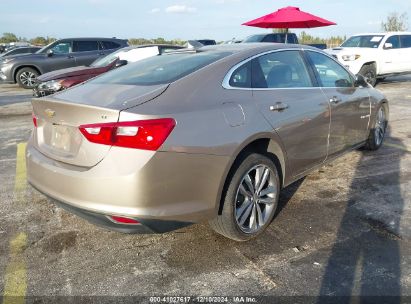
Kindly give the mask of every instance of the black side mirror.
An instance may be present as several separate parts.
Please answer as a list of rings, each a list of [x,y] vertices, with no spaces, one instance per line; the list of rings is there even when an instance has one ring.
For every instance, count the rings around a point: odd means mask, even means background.
[[[53,56],[54,53],[52,49],[48,49],[47,52],[47,56],[49,57]]]
[[[126,60],[117,60],[115,64],[115,68],[117,68],[128,64],[128,61]]]
[[[356,75],[355,86],[358,87],[368,87],[369,84],[368,83],[365,77],[359,74]]]

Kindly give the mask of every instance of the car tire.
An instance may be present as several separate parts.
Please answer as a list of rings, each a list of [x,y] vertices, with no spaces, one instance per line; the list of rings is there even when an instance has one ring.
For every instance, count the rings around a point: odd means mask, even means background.
[[[373,151],[377,150],[382,146],[385,135],[388,122],[387,121],[387,108],[386,108],[383,103],[378,109],[376,112],[376,116],[375,118],[374,125],[370,130],[370,132],[365,145],[364,148],[366,150]]]
[[[363,76],[366,80],[367,82],[373,86],[375,86],[377,82],[377,78],[376,65],[374,64],[368,64],[366,65],[365,65],[360,69],[359,74]]]
[[[16,75],[16,80],[19,86],[24,88],[27,89],[32,89],[35,85],[35,81],[39,74],[37,70],[27,67],[26,67],[19,70]]]
[[[246,241],[262,233],[272,221],[277,208],[280,189],[280,181],[278,172],[276,167],[272,160],[265,156],[260,154],[252,153],[243,158],[241,162],[237,165],[228,178],[223,198],[223,207],[220,215],[209,221],[211,227],[218,233],[228,238],[238,241]]]

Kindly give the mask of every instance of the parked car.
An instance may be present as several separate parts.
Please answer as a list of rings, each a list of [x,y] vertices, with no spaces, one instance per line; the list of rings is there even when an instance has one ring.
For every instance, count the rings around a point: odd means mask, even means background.
[[[200,40],[195,40],[197,41],[204,45],[205,46],[211,45],[215,45],[217,44],[215,40],[211,39],[198,39]]]
[[[359,73],[365,77],[370,84],[374,86],[378,80],[390,76],[411,73],[411,32],[391,32],[387,33],[372,33],[355,35],[349,38],[339,47],[325,50],[330,54],[336,58],[347,68],[355,74]]]
[[[82,66],[58,70],[41,75],[36,79],[36,83],[33,89],[33,95],[36,97],[43,97],[68,88],[78,84],[118,67],[150,57],[160,55],[166,52],[184,48],[181,46],[161,44],[155,45],[129,46],[118,50],[104,57],[98,59],[89,66]]]
[[[242,41],[244,43],[267,42],[276,43],[281,43],[298,44],[298,39],[295,33],[265,33],[263,34],[256,34],[249,36]]]
[[[120,48],[128,45],[126,40],[111,38],[75,38],[71,39],[64,39],[58,40],[41,49],[37,53],[29,55],[17,55],[0,60],[0,79],[8,83],[16,83],[25,88],[33,88],[36,77],[42,74],[59,69],[77,66],[89,65],[99,57],[104,56]]]
[[[382,144],[386,129],[389,109],[387,100],[380,92],[369,86],[362,76],[355,77],[332,57],[317,49],[299,45],[269,44],[235,44],[208,47],[153,57],[112,71],[73,88],[41,99],[32,99],[34,130],[27,146],[27,174],[29,183],[64,208],[95,223],[120,232],[164,232],[207,220],[218,233],[235,240],[244,241],[256,236],[267,228],[275,214],[281,189],[347,152],[360,147],[376,151]]]
[[[0,59],[6,58],[6,57],[14,55],[31,54],[35,53],[41,49],[40,47],[17,47],[1,54],[0,55]]]
[[[299,44],[298,38],[296,34],[294,33],[266,33],[264,34],[258,34],[252,35],[248,37],[244,40],[241,42],[246,43],[264,42],[267,43],[280,43],[295,44]],[[327,48],[327,44],[304,44],[307,45],[312,46],[317,48],[323,50]]]

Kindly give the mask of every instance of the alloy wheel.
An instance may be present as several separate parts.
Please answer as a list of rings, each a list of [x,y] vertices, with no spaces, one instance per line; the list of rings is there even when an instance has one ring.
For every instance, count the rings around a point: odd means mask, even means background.
[[[30,87],[34,86],[35,82],[36,76],[35,74],[29,71],[24,71],[26,72],[21,73],[19,77],[21,83],[26,86],[29,87]]]
[[[385,134],[386,127],[386,123],[385,112],[383,107],[381,107],[378,111],[376,119],[375,130],[375,138],[376,144],[377,146],[381,145],[382,142],[384,138]]]
[[[276,207],[277,188],[275,175],[271,168],[265,165],[257,165],[248,171],[243,177],[239,185],[236,196],[235,205],[235,217],[239,228],[245,233],[254,233],[258,231],[267,223]]]

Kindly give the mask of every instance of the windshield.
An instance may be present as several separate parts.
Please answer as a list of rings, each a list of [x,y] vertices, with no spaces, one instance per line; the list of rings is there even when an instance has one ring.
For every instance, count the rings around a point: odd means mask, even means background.
[[[266,35],[267,34],[260,34],[256,35],[254,35],[247,37],[244,41],[243,39],[243,43],[260,42],[263,40]]]
[[[196,71],[197,70],[231,54],[230,52],[207,51],[209,52],[197,52],[168,54],[160,56],[151,57],[126,66],[120,69],[116,69],[93,80],[89,83],[102,84],[115,84],[138,85],[154,85],[170,83]]]
[[[118,58],[120,53],[126,52],[126,50],[120,49],[101,58],[96,59],[90,66],[93,67],[104,67],[110,64]]]
[[[364,36],[355,36],[351,37],[342,44],[341,47],[351,47],[370,48],[378,48],[384,36],[380,35],[366,35]]]
[[[43,47],[35,53],[38,53],[36,54],[44,53],[49,47],[50,46],[56,42],[53,42]]]

